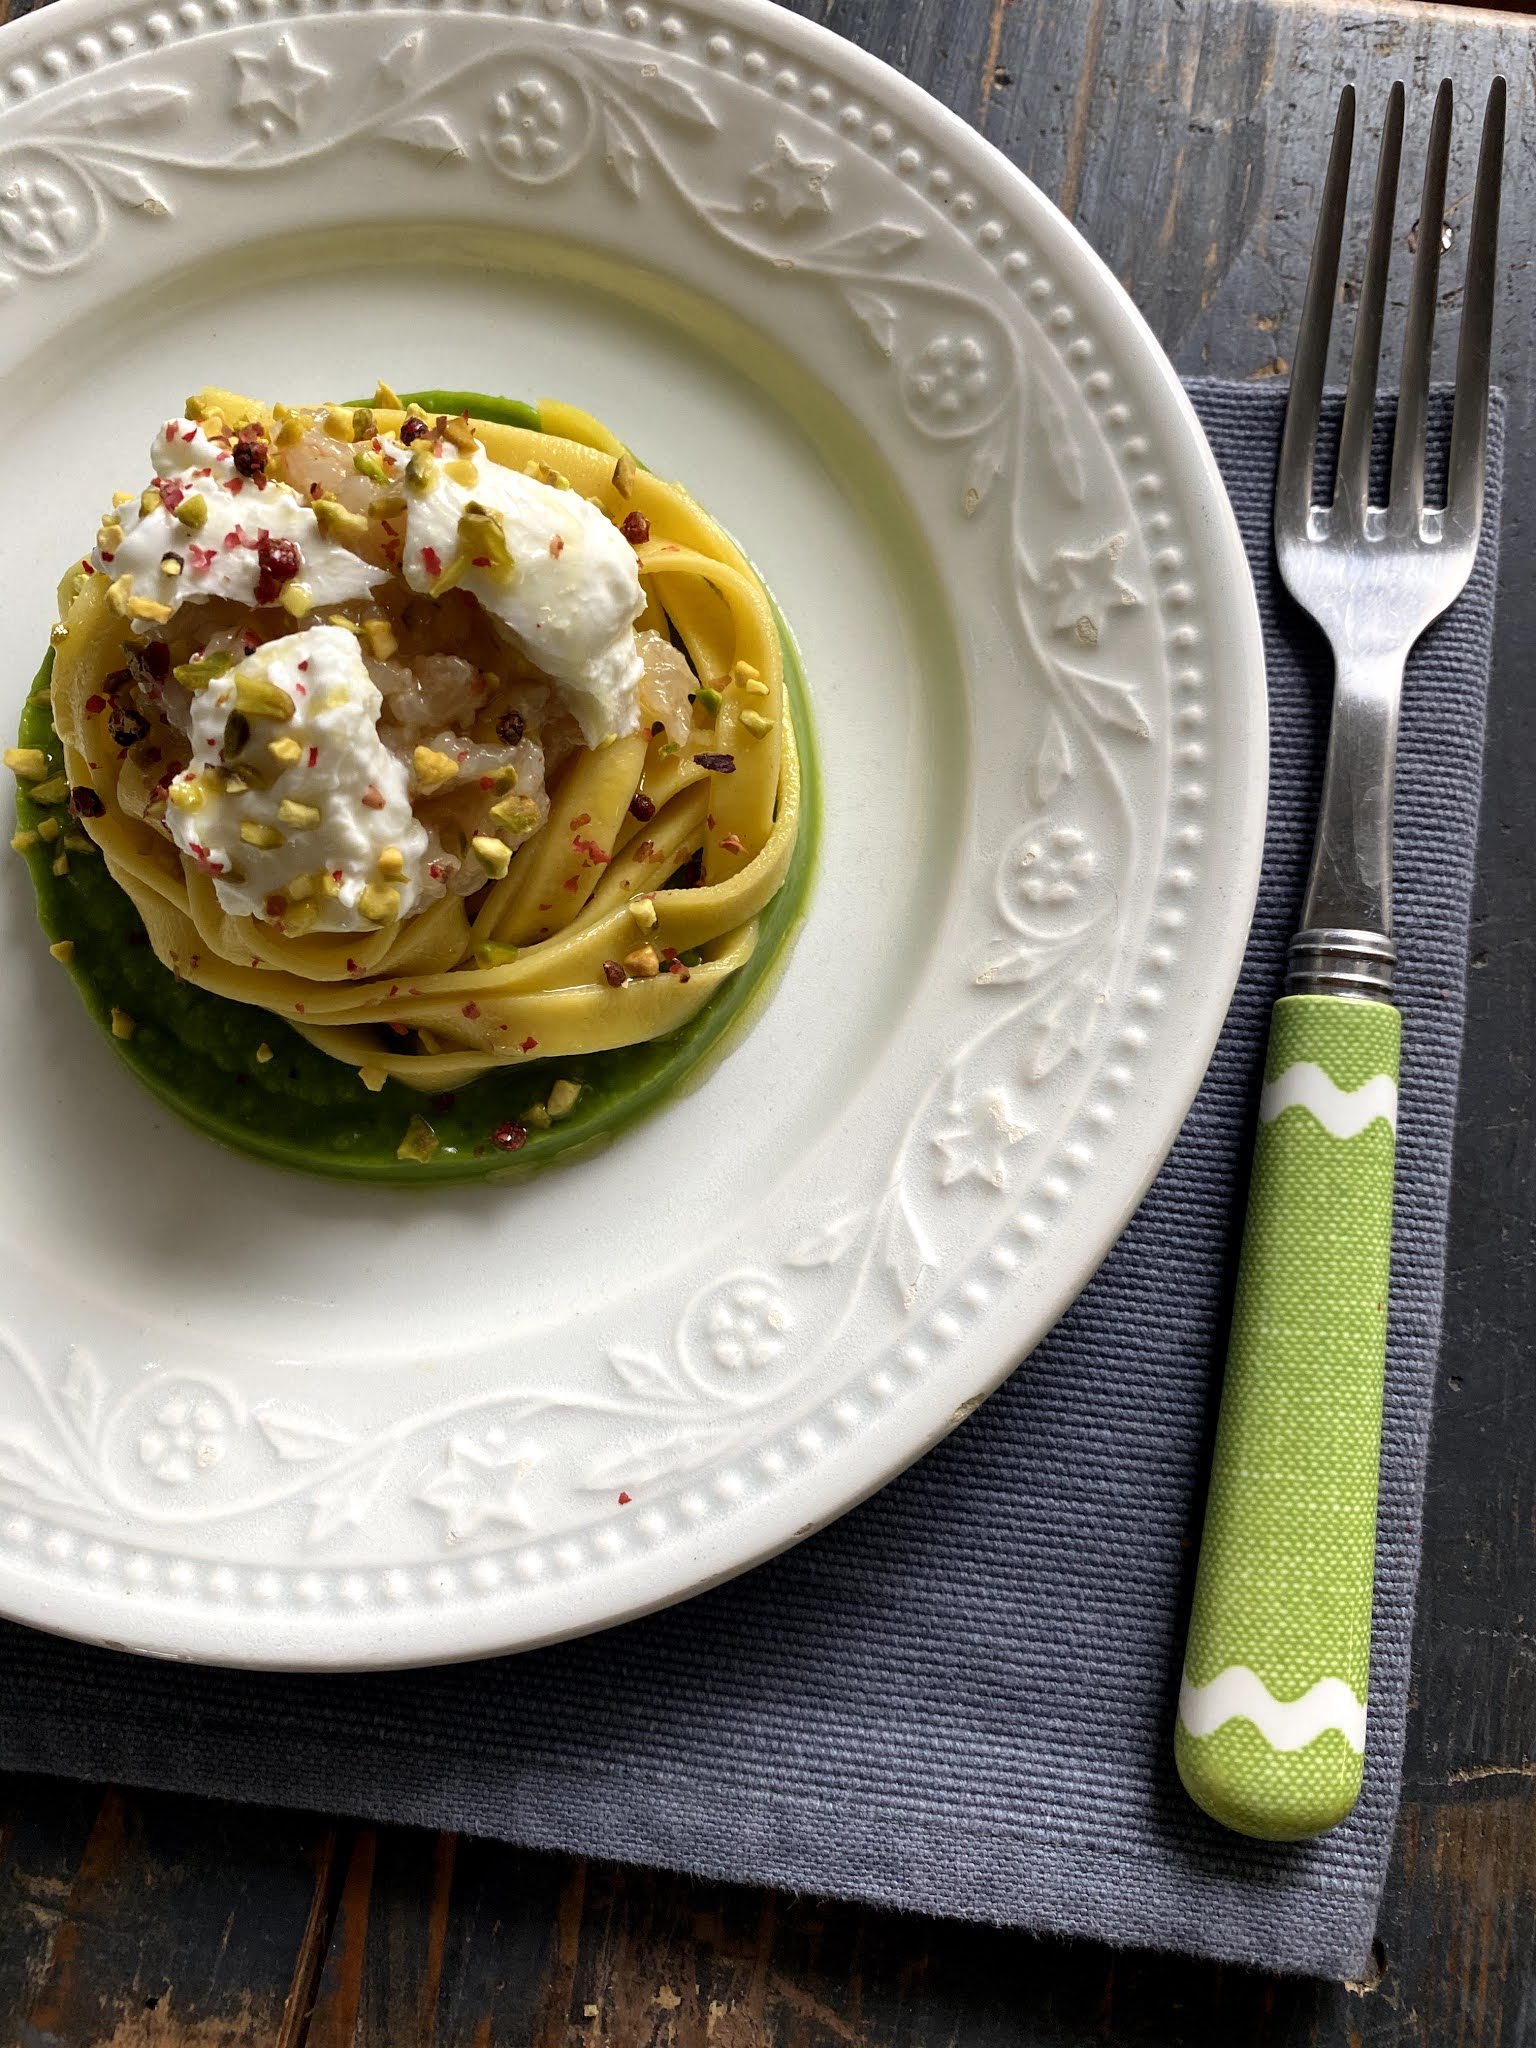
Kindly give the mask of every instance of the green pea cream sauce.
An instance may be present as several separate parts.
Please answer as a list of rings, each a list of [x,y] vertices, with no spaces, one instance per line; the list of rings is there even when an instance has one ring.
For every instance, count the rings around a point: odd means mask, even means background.
[[[353,1070],[315,1049],[271,1013],[223,998],[176,979],[155,957],[133,904],[111,879],[97,853],[69,852],[65,874],[53,873],[64,841],[40,842],[26,854],[47,939],[73,941],[69,970],[91,1014],[109,1035],[114,1007],[134,1020],[131,1038],[110,1037],[117,1054],[158,1097],[207,1135],[276,1165],[335,1178],[419,1185],[515,1180],[596,1150],[703,1073],[748,1026],[803,915],[815,866],[820,828],[820,775],[803,672],[793,638],[780,618],[788,695],[800,748],[803,792],[799,838],[784,884],[760,916],[758,945],[750,960],[689,1023],[665,1038],[619,1050],[526,1063],[512,1071],[488,1074],[448,1096],[426,1097],[391,1080],[377,1095],[365,1089]],[[54,659],[50,651],[23,710],[18,743],[44,749],[53,775],[63,768],[47,692]],[[431,412],[465,410],[488,420],[538,429],[538,414],[526,405],[473,393],[425,392],[414,395]],[[543,1130],[525,1120],[560,1078],[580,1084],[575,1108]],[[395,1154],[413,1114],[425,1117],[439,1142],[429,1161],[399,1160]],[[23,831],[53,817],[74,837],[78,829],[61,808],[35,806],[20,783],[17,820]],[[505,1125],[523,1125],[527,1141],[515,1152],[496,1146],[492,1134]],[[257,1060],[264,1043],[274,1057]]]

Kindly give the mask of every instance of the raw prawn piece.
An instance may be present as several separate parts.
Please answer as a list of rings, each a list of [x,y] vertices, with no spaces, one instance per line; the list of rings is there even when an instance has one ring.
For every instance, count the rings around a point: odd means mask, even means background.
[[[355,469],[352,448],[331,438],[317,427],[309,429],[296,443],[274,448],[269,459],[270,471],[292,486],[307,501],[320,494],[311,488],[317,484],[352,512],[366,513],[375,494],[376,484]]]
[[[490,692],[483,674],[471,663],[456,655],[433,654],[418,657],[409,664],[369,662],[370,672],[385,698],[388,717],[401,727],[419,732],[433,728],[470,726]]]
[[[520,846],[542,826],[549,812],[542,747],[537,739],[526,737],[514,746],[474,742],[452,732],[439,732],[418,743],[459,762],[459,774],[447,783],[425,790],[413,773],[413,800],[450,845],[454,829],[467,841],[481,832],[503,838],[509,846]],[[534,808],[528,823],[519,830],[493,815],[494,808],[512,795],[530,800]]]
[[[661,720],[669,740],[681,746],[688,739],[692,716],[691,696],[699,687],[699,681],[683,654],[659,634],[647,629],[637,635],[637,646],[644,665],[639,691],[642,714],[648,723]]]

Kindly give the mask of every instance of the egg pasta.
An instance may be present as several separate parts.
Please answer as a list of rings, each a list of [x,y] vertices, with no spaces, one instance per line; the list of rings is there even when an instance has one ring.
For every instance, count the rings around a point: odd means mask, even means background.
[[[155,956],[179,978],[226,1000],[270,1012],[377,1092],[390,1080],[432,1095],[495,1071],[640,1044],[684,1027],[753,955],[762,914],[788,873],[802,814],[801,765],[776,614],[762,583],[732,541],[683,489],[640,468],[604,426],[571,406],[541,402],[537,428],[401,405],[382,387],[373,407],[272,408],[211,388],[188,407],[188,421],[226,464],[215,471],[252,511],[219,544],[188,516],[207,468],[156,481],[141,502],[141,523],[177,536],[146,577],[119,571],[139,528],[108,518],[97,558],[64,580],[51,702],[74,815],[137,910]],[[550,609],[501,634],[488,612],[534,568],[550,583],[566,549],[585,562],[597,539],[574,518],[577,503],[600,513],[631,549],[643,607],[633,625],[647,665],[625,716],[600,691],[635,666],[623,632],[579,673],[543,668],[536,636]],[[181,600],[180,578],[218,575],[243,546],[253,555],[256,630],[222,584],[204,604]],[[327,734],[357,729],[381,691],[386,745],[364,732],[331,783],[320,783]],[[370,586],[333,601],[312,596],[331,545],[363,562]],[[301,458],[337,455],[372,495],[305,482]],[[534,566],[507,538],[547,509],[554,527]],[[306,646],[337,681],[316,710],[301,704]],[[273,539],[261,521],[291,500],[315,541]],[[458,508],[452,559],[414,534]],[[301,869],[306,847],[346,843],[348,860]],[[210,617],[236,638],[215,654],[196,639]],[[199,829],[216,815],[234,853]],[[211,758],[175,759],[201,742]]]

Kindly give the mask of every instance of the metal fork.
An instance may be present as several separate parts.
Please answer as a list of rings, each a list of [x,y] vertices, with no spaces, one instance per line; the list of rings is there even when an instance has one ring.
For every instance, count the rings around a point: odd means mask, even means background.
[[[1175,1738],[1180,1774],[1193,1799],[1230,1828],[1269,1839],[1299,1839],[1336,1825],[1355,1805],[1363,1775],[1397,1102],[1400,1014],[1390,1003],[1394,962],[1390,902],[1395,748],[1405,661],[1417,639],[1463,590],[1478,550],[1484,491],[1506,83],[1497,78],[1487,100],[1466,263],[1445,506],[1426,501],[1425,440],[1452,116],[1451,82],[1440,85],[1431,121],[1386,505],[1371,504],[1370,477],[1377,383],[1404,128],[1404,87],[1395,84],[1387,103],[1332,497],[1313,503],[1317,439],[1346,211],[1355,119],[1354,88],[1342,91],[1296,349],[1279,466],[1273,527],[1284,582],[1326,633],[1335,657],[1335,696],[1321,810],[1301,929],[1291,943],[1286,993],[1274,1010],[1217,1438]]]

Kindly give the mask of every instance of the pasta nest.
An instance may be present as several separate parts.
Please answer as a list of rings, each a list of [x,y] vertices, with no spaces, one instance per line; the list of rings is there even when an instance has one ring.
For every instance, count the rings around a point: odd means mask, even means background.
[[[618,523],[639,510],[650,533],[635,551],[647,608],[639,623],[681,643],[695,674],[721,696],[713,726],[696,723],[681,748],[649,730],[571,755],[551,793],[549,819],[516,851],[505,876],[469,898],[446,896],[376,931],[286,936],[271,922],[225,912],[210,880],[145,812],[148,780],[108,732],[102,685],[123,666],[126,627],[107,599],[108,577],[76,570],[62,584],[51,697],[71,787],[94,789],[103,810],[80,821],[140,914],[156,957],[178,976],[227,999],[271,1012],[377,1089],[390,1077],[424,1093],[455,1088],[488,1071],[544,1058],[597,1052],[658,1038],[684,1025],[753,954],[760,912],[783,883],[796,842],[802,781],[776,613],[763,584],[733,542],[685,490],[634,465],[603,425],[571,406],[543,401],[538,431],[471,418],[487,457],[516,470],[547,464]],[[254,421],[273,429],[273,413],[253,401],[211,389],[200,398],[234,429]],[[661,971],[613,985],[611,968],[641,944],[654,949]],[[406,414],[375,407],[377,432],[397,433]],[[690,860],[697,862],[695,886],[661,886]]]

